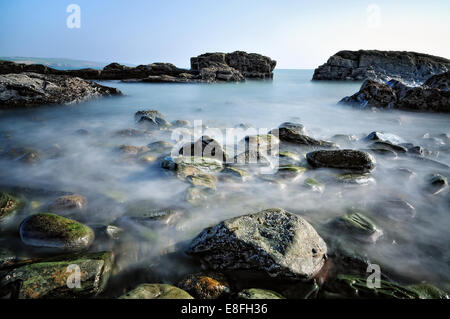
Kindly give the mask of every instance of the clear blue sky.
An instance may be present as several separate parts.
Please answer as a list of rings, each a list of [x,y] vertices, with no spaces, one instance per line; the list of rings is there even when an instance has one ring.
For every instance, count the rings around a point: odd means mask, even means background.
[[[57,0],[0,0],[0,56],[23,56],[71,58],[102,62],[117,61],[138,64],[162,61],[171,62],[182,67],[188,67],[190,57],[206,52],[243,50],[265,54],[277,60],[279,68],[313,68],[322,63],[332,54],[343,49],[377,49],[412,50],[450,58],[450,0],[404,1],[373,1],[229,0],[225,1],[205,0]],[[69,29],[66,25],[66,7],[73,2],[81,7],[81,29]]]

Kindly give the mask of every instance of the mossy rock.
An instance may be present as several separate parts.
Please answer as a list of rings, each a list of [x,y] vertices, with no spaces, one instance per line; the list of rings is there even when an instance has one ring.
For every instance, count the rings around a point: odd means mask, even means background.
[[[23,242],[27,245],[39,247],[45,247],[61,249],[71,251],[77,251],[87,249],[92,243],[94,239],[94,233],[91,228],[74,220],[51,213],[42,213],[30,216],[23,221],[20,227],[20,235]]]
[[[279,161],[280,165],[287,165],[291,164],[294,165],[299,163],[301,158],[300,157],[298,154],[292,152],[286,151],[280,151],[278,155],[279,155]]]
[[[185,166],[193,167],[203,172],[216,172],[222,170],[223,166],[222,162],[216,159],[206,157],[194,156],[190,157],[184,156],[173,157],[167,156],[163,160],[161,164],[162,168],[173,170],[178,172],[183,171]]]
[[[347,174],[337,174],[334,176],[336,182],[345,184],[364,185],[375,184],[376,182],[374,178],[369,174],[355,174],[349,173]]]
[[[246,171],[245,170],[234,167],[226,167],[220,172],[233,180],[243,182],[247,181],[250,177],[250,174]]]
[[[357,210],[350,209],[346,214],[335,219],[331,224],[345,231],[350,235],[366,239],[369,241],[374,242],[381,236],[382,236],[383,232],[372,220],[361,212]]]
[[[22,201],[15,197],[9,194],[4,192],[0,192],[0,224],[8,219],[13,215],[21,208],[23,204]]]
[[[277,175],[282,177],[285,178],[293,178],[297,177],[301,175],[308,170],[307,169],[307,168],[301,166],[293,165],[284,165],[278,167]]]
[[[450,299],[449,294],[448,294],[436,287],[430,284],[424,283],[420,283],[422,284],[411,285],[406,287],[417,292],[419,295],[421,299]]]
[[[304,180],[303,186],[315,192],[321,193],[323,192],[325,187],[324,184],[313,178],[308,178]]]
[[[60,256],[52,258],[24,264],[6,273],[0,281],[1,290],[7,292],[9,288],[16,287],[12,292],[14,298],[26,299],[49,298],[86,298],[95,296],[103,291],[108,281],[111,272],[112,264],[112,254],[109,252],[100,252],[98,253],[80,254]],[[78,287],[75,278],[77,272],[76,267],[79,267],[80,280]],[[70,284],[74,284],[73,288],[70,288]]]
[[[217,177],[213,175],[209,174],[199,174],[195,175],[191,175],[186,177],[186,180],[195,187],[205,188],[214,191],[216,190],[216,187]]]
[[[226,279],[222,274],[218,273],[201,273],[189,275],[184,278],[179,282],[177,286],[186,291],[198,299],[217,299],[227,297],[230,293],[230,286]]]
[[[276,292],[269,290],[263,289],[251,288],[249,289],[245,289],[238,293],[238,299],[286,299],[282,295]]]
[[[183,290],[174,286],[166,284],[141,284],[133,290],[120,297],[120,299],[194,299],[190,294]]]
[[[335,279],[325,285],[322,296],[328,298],[358,298],[381,299],[419,299],[420,295],[417,291],[410,288],[399,285],[395,283],[383,280],[380,281],[380,288],[369,288],[367,284],[367,277],[354,275],[338,274]]]

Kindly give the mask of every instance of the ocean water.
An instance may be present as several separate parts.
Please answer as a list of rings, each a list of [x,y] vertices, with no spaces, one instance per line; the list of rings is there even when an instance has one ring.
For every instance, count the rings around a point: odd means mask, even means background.
[[[25,164],[18,158],[0,158],[0,186],[33,189],[23,193],[30,203],[19,218],[42,210],[62,192],[78,193],[88,198],[88,209],[80,219],[90,225],[111,224],[123,215],[133,203],[149,208],[175,207],[183,212],[182,219],[173,227],[147,230],[144,225],[131,225],[129,245],[135,245],[142,254],[124,263],[126,268],[156,257],[193,237],[202,229],[224,219],[272,207],[281,207],[305,217],[329,243],[340,238],[340,234],[325,227],[330,220],[345,213],[349,207],[363,207],[383,231],[383,236],[374,243],[354,243],[358,252],[369,255],[387,274],[408,282],[429,281],[449,290],[450,284],[450,197],[448,189],[436,195],[426,193],[427,177],[435,172],[449,177],[450,170],[437,162],[450,165],[450,142],[443,134],[450,134],[450,115],[389,111],[362,110],[336,104],[340,99],[356,92],[362,84],[357,82],[312,82],[312,70],[276,70],[273,81],[248,81],[244,83],[210,84],[161,84],[106,82],[102,84],[119,88],[125,96],[98,99],[71,105],[0,111],[0,153],[12,148],[29,148],[37,150],[41,159],[33,164]],[[243,123],[265,132],[287,121],[303,123],[311,137],[329,140],[334,134],[349,134],[361,139],[374,130],[394,134],[407,142],[422,146],[429,150],[428,161],[408,156],[390,157],[376,154],[377,166],[372,175],[375,182],[365,185],[327,184],[327,180],[334,173],[324,170],[308,172],[294,180],[276,181],[256,177],[246,183],[219,183],[214,198],[199,205],[191,205],[184,200],[188,184],[160,167],[159,161],[144,163],[125,158],[117,149],[119,145],[143,146],[158,140],[170,140],[170,134],[154,133],[138,137],[123,137],[115,135],[117,131],[137,127],[134,118],[135,111],[150,109],[159,110],[168,121],[179,120],[200,121],[205,126],[223,130]],[[324,180],[325,188],[322,193],[312,192],[303,186],[306,177]],[[183,263],[177,262],[175,266],[167,268],[177,273],[188,272]],[[366,144],[358,141],[342,147],[367,148]],[[415,209],[396,207],[400,200],[408,202]],[[415,173],[412,177],[405,177],[401,169],[408,169]]]

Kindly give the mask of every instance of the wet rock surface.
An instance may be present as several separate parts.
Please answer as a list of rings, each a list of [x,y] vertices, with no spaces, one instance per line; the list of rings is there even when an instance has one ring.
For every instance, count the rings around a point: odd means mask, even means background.
[[[216,270],[222,270],[245,269],[255,271],[263,271],[274,277],[291,278],[309,278],[319,271],[323,264],[327,249],[325,243],[310,224],[300,217],[280,209],[269,209],[255,214],[238,217],[227,220],[213,227],[204,230],[192,241],[187,252],[192,255],[198,257],[209,267]]]
[[[227,280],[222,274],[218,273],[200,273],[198,274],[188,275],[179,282],[177,286],[187,292],[193,296],[197,299],[216,299],[225,298],[229,296],[231,292],[230,285]]]
[[[120,297],[122,299],[195,299],[185,291],[181,289],[171,285],[165,284],[142,284],[133,290]]]
[[[374,80],[378,82],[385,82],[394,79],[401,80],[411,84],[422,84],[431,76],[445,72],[450,69],[450,59],[413,52],[397,51],[387,51],[369,50],[347,51],[341,51],[330,57],[326,63],[315,70],[313,77],[314,80],[357,80],[361,81],[367,79]]]
[[[359,151],[355,150],[322,150],[308,153],[306,157],[309,164],[316,168],[329,168],[347,170],[352,171],[367,172],[372,170],[375,168],[376,164],[375,158],[366,152]]]
[[[0,74],[0,108],[11,108],[33,106],[48,104],[61,104],[78,103],[91,98],[114,95],[121,95],[120,91],[114,88],[108,87],[92,82],[84,80],[80,78],[60,75],[55,75],[31,73],[21,73],[17,74]]]

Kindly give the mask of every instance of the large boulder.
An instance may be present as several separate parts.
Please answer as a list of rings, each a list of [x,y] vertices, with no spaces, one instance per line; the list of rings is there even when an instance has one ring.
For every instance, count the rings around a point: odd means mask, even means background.
[[[397,101],[397,97],[395,91],[388,85],[380,83],[376,81],[370,80],[366,80],[362,85],[359,91],[353,95],[348,97],[343,98],[340,102],[341,103],[349,104],[358,106],[362,108],[368,107],[387,108],[393,108]]]
[[[8,74],[0,75],[0,108],[21,107],[33,106],[45,104],[60,104],[77,103],[92,98],[104,96],[122,94],[119,90],[75,77],[32,73],[21,73],[19,74]]]
[[[440,57],[415,52],[367,50],[351,51],[345,50],[337,53],[329,58],[327,62],[316,69],[313,76],[313,80],[364,80],[369,79],[384,82],[393,79],[400,80],[412,85],[423,84],[430,76],[446,72],[450,69],[450,60]]]
[[[0,297],[9,294],[11,298],[27,299],[50,298],[86,298],[95,296],[102,292],[106,286],[111,272],[113,258],[111,252],[99,252],[79,255],[68,255],[55,257],[47,259],[42,259],[21,263],[18,267],[3,274],[0,280]],[[79,284],[78,286],[76,275],[79,271]]]
[[[328,168],[362,172],[366,172],[370,171],[375,168],[376,164],[376,160],[373,156],[366,152],[355,150],[350,150],[323,150],[311,152],[306,155],[306,158],[309,164],[315,168]]]
[[[327,251],[327,246],[323,240],[309,223],[301,217],[279,208],[264,210],[255,214],[246,215],[226,220],[213,227],[203,230],[191,243],[187,251],[188,254],[199,257],[206,266],[216,270],[232,271],[237,270],[245,270],[262,272],[281,279],[308,279],[314,276],[323,266]]]

